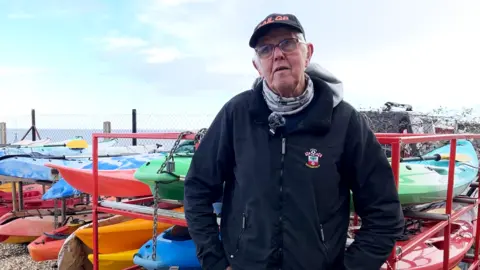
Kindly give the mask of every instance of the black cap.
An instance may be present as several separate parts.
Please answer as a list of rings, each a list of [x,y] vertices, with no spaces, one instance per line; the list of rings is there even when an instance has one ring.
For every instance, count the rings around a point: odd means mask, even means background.
[[[274,27],[285,26],[290,27],[303,34],[305,34],[303,28],[298,19],[294,15],[290,14],[284,14],[274,13],[269,15],[256,26],[252,35],[249,42],[249,47],[254,48],[259,38],[262,36],[268,31]]]

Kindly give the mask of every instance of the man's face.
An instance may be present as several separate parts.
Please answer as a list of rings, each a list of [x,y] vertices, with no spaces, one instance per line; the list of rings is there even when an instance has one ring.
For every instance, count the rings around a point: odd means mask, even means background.
[[[258,41],[256,48],[257,52],[261,54],[265,47],[262,48],[263,45],[279,45],[282,41],[282,45],[285,51],[283,51],[277,46],[273,50],[270,54],[262,55],[258,55],[258,62],[254,64],[261,77],[265,79],[269,87],[285,96],[291,96],[299,84],[304,78],[304,72],[310,60],[313,50],[313,46],[309,44],[298,43],[297,35],[289,29],[285,28],[275,28],[270,31]]]

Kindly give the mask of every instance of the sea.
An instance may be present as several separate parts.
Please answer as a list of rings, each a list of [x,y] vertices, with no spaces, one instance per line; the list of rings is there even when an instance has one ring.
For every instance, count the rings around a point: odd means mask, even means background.
[[[87,141],[90,145],[92,142],[92,133],[103,133],[103,129],[38,129],[39,138],[37,135],[36,139],[42,139],[49,138],[51,142],[63,141],[77,137],[81,137]],[[7,129],[7,143],[11,143],[22,140],[22,138],[32,140],[32,132],[27,129]],[[141,145],[160,144],[169,149],[173,144],[175,140],[153,139],[137,139],[136,145]],[[149,133],[172,132],[180,132],[186,130],[167,129],[169,130],[153,129],[137,129],[137,133]],[[122,139],[118,139],[118,146],[127,146],[134,145],[133,139]],[[112,129],[110,133],[132,133],[132,129]],[[103,138],[99,138],[100,142]]]

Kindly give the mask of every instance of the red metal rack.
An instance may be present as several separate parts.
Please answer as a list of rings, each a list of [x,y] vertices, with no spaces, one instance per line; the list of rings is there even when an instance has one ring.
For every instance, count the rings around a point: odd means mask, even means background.
[[[104,206],[98,202],[98,139],[108,137],[108,138],[167,139],[177,140],[180,133],[111,133],[107,134],[101,133],[95,133],[92,135],[93,141],[93,181],[94,187],[93,198],[97,198],[92,200],[93,228],[93,262],[94,270],[98,270],[98,213],[102,212],[152,220],[154,216],[147,211],[148,207],[136,212],[118,208]],[[446,134],[436,135],[391,133],[376,133],[377,138],[381,144],[391,144],[392,158],[391,163],[396,185],[398,189],[399,176],[400,154],[400,148],[402,144],[442,141],[449,140],[451,145],[450,152],[450,157],[455,157],[456,153],[456,143],[458,139],[480,139],[480,134]],[[422,219],[431,219],[438,220],[438,223],[427,232],[411,240],[408,245],[402,246],[402,253],[406,253],[414,249],[418,244],[432,236],[434,234],[444,229],[445,246],[450,247],[450,239],[451,223],[463,214],[478,205],[478,198],[468,198],[471,200],[463,199],[469,204],[452,215],[453,191],[453,184],[455,164],[455,160],[450,158],[449,162],[448,183],[448,188],[446,202],[446,214],[432,214]],[[480,222],[477,222],[475,239],[474,243],[475,249],[473,258],[466,258],[463,260],[472,264],[468,270],[479,269],[479,264]],[[185,219],[178,216],[163,215],[160,213],[158,219],[161,222],[186,226]],[[400,260],[401,256],[397,253],[397,246],[395,245],[390,256],[387,261],[388,270],[396,270],[396,262]],[[449,265],[449,250],[447,247],[444,251],[443,269],[447,270]],[[182,138],[191,140],[195,139],[195,134],[188,134]],[[477,213],[477,221],[480,216],[480,206]],[[110,206],[116,204],[110,202]],[[120,205],[123,203],[116,203]]]

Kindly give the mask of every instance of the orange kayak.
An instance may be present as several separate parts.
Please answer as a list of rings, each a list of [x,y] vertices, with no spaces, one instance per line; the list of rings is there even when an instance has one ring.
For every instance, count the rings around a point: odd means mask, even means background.
[[[81,222],[77,224],[68,224],[64,226],[52,231],[48,233],[45,233],[34,240],[27,246],[29,253],[31,257],[34,261],[40,261],[53,260],[57,259],[60,250],[66,238],[72,233],[79,227],[81,226]]]
[[[74,219],[68,224],[62,227],[56,229],[47,233],[47,231],[37,238],[30,243],[27,247],[30,255],[34,261],[56,260],[61,248],[67,237],[73,233],[80,227],[87,223],[90,223],[92,220],[92,215],[90,214],[81,216],[79,215],[74,216]],[[101,214],[98,219],[102,219],[111,215],[107,214]]]
[[[98,247],[99,253],[106,254],[121,252],[131,250],[138,249],[153,236],[153,221],[141,219],[135,219],[126,221],[118,223],[98,227]],[[75,236],[79,238],[85,245],[91,249],[93,249],[93,228],[83,228],[75,231]],[[170,223],[157,222],[157,230],[159,233],[172,226]],[[184,212],[183,206],[172,210],[176,212]]]
[[[98,196],[128,197],[147,196],[151,196],[152,194],[149,186],[139,181],[133,177],[136,169],[121,169],[117,170],[98,170]],[[93,184],[93,174],[91,169],[81,169],[49,163],[44,165],[58,170],[60,174],[71,186],[84,193],[93,194],[94,185]]]

